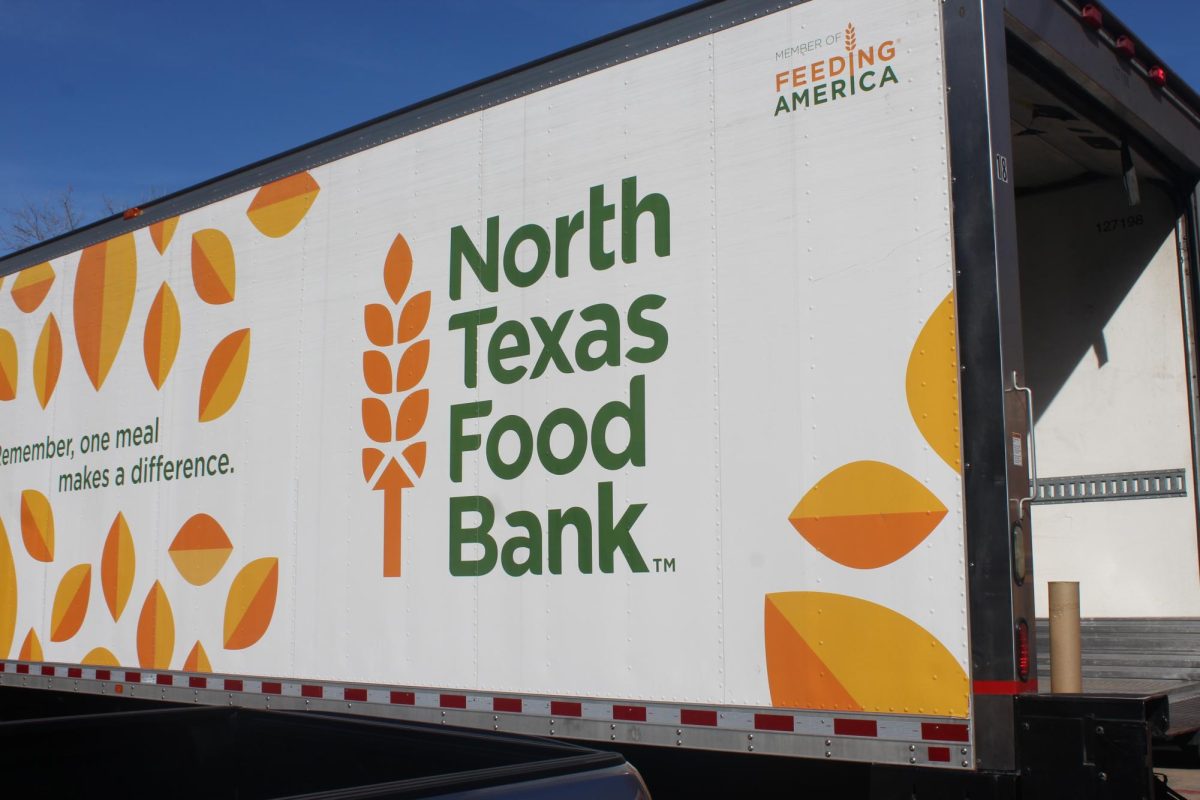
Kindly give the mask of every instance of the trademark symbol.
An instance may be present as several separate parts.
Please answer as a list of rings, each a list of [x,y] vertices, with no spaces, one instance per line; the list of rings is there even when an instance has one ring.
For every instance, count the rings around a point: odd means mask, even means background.
[[[676,562],[675,558],[664,558],[654,558],[653,561],[655,569],[655,572],[664,573],[672,573],[676,571]]]

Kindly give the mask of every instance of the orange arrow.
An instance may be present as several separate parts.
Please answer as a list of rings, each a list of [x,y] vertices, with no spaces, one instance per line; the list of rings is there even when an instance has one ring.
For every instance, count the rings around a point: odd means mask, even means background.
[[[411,488],[413,484],[395,458],[391,457],[372,490],[384,492],[384,542],[383,571],[384,577],[399,577],[401,573],[402,498],[402,489]]]

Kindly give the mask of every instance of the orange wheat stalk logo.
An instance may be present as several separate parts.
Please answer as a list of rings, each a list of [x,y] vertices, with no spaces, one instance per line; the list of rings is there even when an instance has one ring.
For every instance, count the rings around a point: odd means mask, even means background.
[[[385,577],[399,577],[401,572],[402,494],[424,472],[427,443],[414,440],[425,424],[429,401],[428,390],[416,388],[424,377],[429,361],[429,339],[415,341],[426,327],[430,311],[431,293],[427,291],[413,295],[401,306],[412,274],[412,255],[404,236],[397,235],[385,259],[383,278],[390,305],[375,302],[364,307],[364,325],[369,342],[376,347],[364,351],[362,359],[363,378],[373,396],[364,398],[361,407],[363,429],[369,439],[392,452],[373,446],[363,447],[362,456],[363,478],[384,497],[384,522],[383,573]],[[403,345],[398,359],[392,360]],[[393,452],[399,449],[399,460]]]
[[[852,52],[856,47],[856,32],[852,23],[849,22],[845,30],[845,48],[848,52]]]

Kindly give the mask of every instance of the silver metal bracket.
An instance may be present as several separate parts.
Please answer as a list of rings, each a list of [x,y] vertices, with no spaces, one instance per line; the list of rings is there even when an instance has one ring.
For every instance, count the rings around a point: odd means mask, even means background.
[[[1185,468],[1174,469],[1043,478],[1037,483],[1033,502],[1040,505],[1044,504],[1143,499],[1187,496]]]

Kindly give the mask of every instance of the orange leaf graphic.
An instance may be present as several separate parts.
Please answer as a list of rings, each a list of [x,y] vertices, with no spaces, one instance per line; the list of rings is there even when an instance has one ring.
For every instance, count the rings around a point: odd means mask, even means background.
[[[398,304],[403,296],[411,277],[413,262],[411,251],[403,235],[397,235],[392,244],[385,259],[384,276],[385,287],[392,302]]]
[[[181,333],[181,319],[176,299],[168,284],[164,281],[155,297],[148,314],[144,334],[144,357],[149,376],[156,389],[160,390],[171,370],[178,349]]]
[[[381,304],[369,304],[364,309],[364,323],[367,336],[370,341],[377,346],[386,347],[394,343],[393,332],[393,323],[391,314],[387,307]]]
[[[425,467],[426,457],[426,444],[423,440],[412,444],[405,448],[402,453],[405,459],[413,469],[418,477],[422,475]]]
[[[402,403],[397,413],[396,422],[396,441],[403,441],[416,435],[424,424],[427,415],[429,402],[429,390],[420,390],[409,395]]]
[[[68,570],[61,580],[57,589],[52,608],[50,640],[56,642],[66,641],[76,634],[84,621],[88,606],[90,593],[92,567],[88,564],[80,564]]]
[[[23,313],[31,313],[39,307],[49,292],[54,282],[56,275],[50,263],[45,262],[23,270],[18,273],[11,290],[14,303]]]
[[[54,522],[52,509],[46,496],[36,490],[28,489],[21,493],[21,518],[22,538],[29,555],[36,560],[49,563],[54,559]]]
[[[81,663],[89,666],[106,667],[119,667],[120,664],[117,658],[108,648],[96,647],[88,652],[83,658]]]
[[[376,398],[364,398],[362,402],[362,419],[364,430],[372,440],[381,443],[391,442],[391,417],[389,409],[384,402]]]
[[[269,557],[255,560],[246,565],[235,578],[229,591],[224,618],[224,647],[231,650],[243,649],[256,643],[265,633],[271,621],[275,605],[278,585],[278,559]]]
[[[22,643],[18,656],[18,660],[23,661],[42,661],[44,658],[42,647],[35,632],[31,627]]]
[[[209,358],[202,376],[199,407],[199,421],[204,422],[215,420],[230,410],[240,394],[247,371],[250,346],[250,329],[246,328],[230,334],[217,344]]]
[[[392,369],[391,364],[386,355],[380,351],[370,350],[363,353],[363,373],[365,382],[370,390],[378,394],[389,394],[392,390]]]
[[[114,621],[119,620],[128,600],[132,587],[136,565],[136,558],[133,540],[127,522],[122,513],[118,513],[111,526],[104,544],[101,562],[101,585],[106,604]]]
[[[174,649],[175,630],[172,611],[165,593],[160,583],[156,581],[149,592],[142,608],[137,627],[137,650],[139,666],[149,669],[168,669]]]
[[[298,225],[310,208],[320,190],[319,186],[309,173],[303,172],[266,185],[257,192],[247,211],[247,215],[254,226],[265,236],[279,238],[290,232]]]
[[[233,248],[227,236],[219,230],[206,229],[194,233],[192,240],[191,265],[193,281],[197,294],[204,302],[215,305],[219,305],[231,302],[235,298],[236,282],[236,270]]]
[[[375,448],[364,448],[362,452],[362,464],[364,480],[369,481],[378,468],[384,457],[384,453],[380,450]]]
[[[16,396],[18,381],[18,355],[15,339],[7,329],[0,329],[0,401],[12,400]]]
[[[100,389],[114,361],[124,336],[132,309],[137,277],[135,244],[131,234],[124,234],[108,241],[86,248],[82,254],[76,274],[74,293],[74,326],[78,348],[86,371],[94,387]]]
[[[183,665],[183,671],[188,672],[203,672],[207,673],[212,672],[212,667],[208,657],[200,641],[196,641],[193,647],[189,652]]]
[[[179,221],[179,217],[177,216],[159,222],[153,223],[149,227],[149,231],[152,241],[160,255],[164,254],[172,239]]]
[[[848,24],[845,30],[845,49],[848,51],[853,51],[856,47],[856,32],[853,24],[849,23]]]
[[[431,292],[425,291],[413,297],[405,306],[401,314],[398,327],[398,342],[405,342],[411,340],[421,333],[427,323],[430,311],[431,301]]]
[[[396,391],[407,391],[415,386],[423,378],[427,368],[429,359],[429,339],[416,342],[406,349],[400,360],[397,370],[396,385]]]
[[[924,485],[903,471],[882,462],[860,461],[845,465],[828,474],[805,495],[788,517],[793,527],[821,553],[842,565],[859,569],[871,569],[891,564],[912,550],[932,532],[946,515],[947,509]]]
[[[16,569],[10,542],[2,520],[0,520],[0,659],[6,659],[9,654],[15,632],[18,598]]]
[[[42,408],[46,407],[56,387],[62,365],[62,343],[60,329],[53,314],[49,314],[45,323],[36,346],[34,357],[33,377],[36,394]]]
[[[232,544],[224,530],[216,520],[207,514],[201,513],[193,516],[185,522],[169,547],[168,552],[178,571],[190,583],[197,586],[206,584],[214,578],[227,561],[232,550]]]

